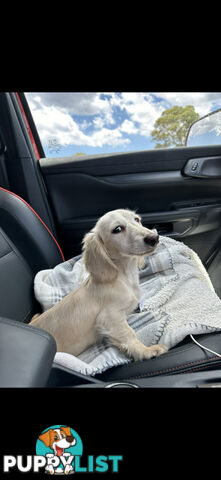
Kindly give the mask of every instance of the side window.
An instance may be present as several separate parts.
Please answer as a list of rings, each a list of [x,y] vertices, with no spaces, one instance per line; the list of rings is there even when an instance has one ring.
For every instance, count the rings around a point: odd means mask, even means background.
[[[221,107],[221,93],[159,92],[78,92],[27,92],[26,97],[45,152],[46,157],[62,157],[76,155],[92,155],[165,148],[185,147],[187,133],[191,125],[201,117]]]

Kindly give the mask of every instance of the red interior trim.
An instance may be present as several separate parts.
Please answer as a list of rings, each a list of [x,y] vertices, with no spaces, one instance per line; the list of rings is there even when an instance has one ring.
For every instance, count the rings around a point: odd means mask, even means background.
[[[63,262],[65,261],[65,258],[61,248],[57,241],[50,230],[33,208],[22,198],[16,194],[8,190],[1,187],[0,188],[0,189],[16,197],[28,206],[28,207],[36,216],[40,221],[42,224],[46,229],[54,241],[58,248],[61,254]]]
[[[21,101],[18,93],[16,91],[15,93],[16,97],[18,101],[21,112],[24,119],[25,123],[28,133],[30,139],[36,155],[36,159],[38,160],[40,159],[40,155],[35,141],[26,115]]]

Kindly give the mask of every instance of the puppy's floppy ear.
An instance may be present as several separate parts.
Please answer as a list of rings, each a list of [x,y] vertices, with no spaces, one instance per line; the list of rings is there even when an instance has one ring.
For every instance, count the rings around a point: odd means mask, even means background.
[[[44,433],[43,434],[39,436],[39,438],[46,446],[47,448],[50,444],[51,439],[51,435],[52,429],[50,429]]]
[[[85,235],[83,242],[83,249],[84,253],[83,257],[86,269],[98,282],[112,282],[117,278],[118,269],[112,261],[105,250],[103,243],[96,232],[92,231]]]

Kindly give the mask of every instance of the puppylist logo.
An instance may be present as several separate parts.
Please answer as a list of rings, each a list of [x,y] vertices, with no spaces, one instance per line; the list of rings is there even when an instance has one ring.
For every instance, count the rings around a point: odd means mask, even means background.
[[[15,472],[16,468],[19,472],[28,473],[26,472],[43,473],[53,475],[70,475],[76,473],[94,473],[103,472],[118,473],[119,469],[119,462],[123,460],[123,455],[98,455],[100,456],[88,455],[86,461],[82,462],[83,446],[82,441],[78,433],[72,427],[61,425],[54,425],[47,428],[38,436],[36,444],[36,455],[29,455],[25,456],[19,455],[15,456],[11,455],[4,455],[3,460],[3,473]]]

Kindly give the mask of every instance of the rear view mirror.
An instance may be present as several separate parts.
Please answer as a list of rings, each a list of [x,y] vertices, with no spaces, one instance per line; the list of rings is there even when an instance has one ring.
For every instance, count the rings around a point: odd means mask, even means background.
[[[190,146],[216,145],[221,144],[221,109],[216,109],[218,110],[212,112],[196,121],[191,125],[187,133],[185,145],[189,147]]]

